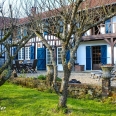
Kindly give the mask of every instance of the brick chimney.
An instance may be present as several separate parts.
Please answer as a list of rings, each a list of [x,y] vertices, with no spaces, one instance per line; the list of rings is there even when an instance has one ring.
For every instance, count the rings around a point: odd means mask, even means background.
[[[31,14],[33,17],[36,13],[36,7],[32,7],[31,10]]]

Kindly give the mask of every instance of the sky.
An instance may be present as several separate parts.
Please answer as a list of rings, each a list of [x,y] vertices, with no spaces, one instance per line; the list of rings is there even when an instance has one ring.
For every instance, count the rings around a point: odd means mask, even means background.
[[[12,5],[13,17],[17,18],[20,17],[24,17],[28,15],[24,14],[28,12],[29,14],[33,5],[34,6],[40,8],[38,5],[39,4],[43,5],[41,7],[43,8],[43,12],[44,11],[48,10],[47,5],[53,4],[51,5],[53,6],[48,7],[52,9],[59,7],[58,3],[59,4],[57,0],[0,0],[0,5],[1,9],[0,10],[2,9],[4,16],[8,16],[9,17],[11,13],[10,14],[9,5]],[[63,3],[67,4],[69,0],[63,0],[62,4]],[[2,15],[0,11],[0,16],[2,16]],[[42,10],[37,10],[40,11]]]
[[[0,10],[2,9],[4,16],[10,16],[10,11],[9,13],[10,9],[9,11],[9,5],[12,5],[13,16],[16,17],[25,17],[25,15],[26,17],[25,12],[29,11],[27,12],[30,12],[31,7],[37,4],[38,1],[40,2],[41,0],[4,0],[0,0],[0,8],[1,6]],[[47,0],[42,0],[43,1],[45,2]],[[2,15],[0,11],[0,16]]]
[[[10,16],[11,15],[9,7],[10,4],[12,6],[13,16],[16,17],[24,17],[24,14],[22,8],[23,5],[22,4],[23,1],[27,1],[25,0],[0,0],[0,10],[2,10],[5,17],[6,16]],[[0,11],[0,16],[2,16],[1,12]],[[21,4],[20,5],[20,3],[21,3]],[[21,13],[22,13],[22,14],[21,15]]]

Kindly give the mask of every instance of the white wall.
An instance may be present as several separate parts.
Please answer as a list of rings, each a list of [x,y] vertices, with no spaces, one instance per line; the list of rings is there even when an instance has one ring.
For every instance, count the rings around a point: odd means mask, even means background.
[[[116,33],[116,17],[115,15],[112,19],[113,27],[112,25],[113,30],[113,33]]]
[[[101,34],[105,34],[105,25],[104,24],[100,24],[100,32]]]
[[[92,46],[103,45],[107,45],[107,63],[111,63],[111,48],[109,44],[108,44],[103,40],[101,41],[96,41],[82,42],[81,43],[78,48],[77,51],[77,63],[79,63],[79,65],[85,65],[84,69],[86,70],[86,46]],[[116,48],[115,46],[114,53],[114,57],[115,57],[114,61],[116,61]]]
[[[116,44],[114,47],[114,62],[116,65]]]

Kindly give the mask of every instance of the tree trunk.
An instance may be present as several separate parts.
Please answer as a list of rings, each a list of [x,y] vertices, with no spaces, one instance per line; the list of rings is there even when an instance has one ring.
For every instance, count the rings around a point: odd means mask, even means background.
[[[68,65],[67,63],[64,67],[63,65],[64,71],[64,78],[63,76],[61,87],[60,92],[62,92],[62,94],[59,99],[58,107],[63,108],[64,107],[68,107],[66,105],[67,101],[68,91],[68,86],[69,78],[71,73],[71,69],[68,69]]]
[[[12,72],[11,69],[11,65],[9,65],[8,68],[3,71],[3,76],[1,73],[0,86],[2,86],[6,81],[7,80],[11,77]],[[5,71],[5,72],[4,73],[4,71]]]

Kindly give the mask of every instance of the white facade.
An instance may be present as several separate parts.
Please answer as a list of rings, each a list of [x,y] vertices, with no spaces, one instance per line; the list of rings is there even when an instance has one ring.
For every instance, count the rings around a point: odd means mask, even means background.
[[[107,64],[110,64],[111,62],[111,49],[110,45],[103,40],[101,41],[95,41],[81,42],[81,43],[78,48],[77,51],[77,63],[79,63],[79,65],[84,65],[84,70],[86,70],[86,46],[94,46],[107,45]],[[116,45],[114,48],[114,64],[116,61]],[[92,66],[92,61],[91,64]]]

